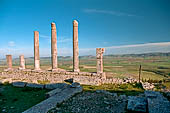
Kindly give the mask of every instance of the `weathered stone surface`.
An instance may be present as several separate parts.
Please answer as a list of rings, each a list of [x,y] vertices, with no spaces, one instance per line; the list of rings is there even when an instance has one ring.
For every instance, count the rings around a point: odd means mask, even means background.
[[[73,78],[68,79],[64,80],[64,81],[69,83],[73,83]]]
[[[16,87],[25,87],[26,86],[26,82],[13,82],[12,85]]]
[[[51,55],[52,59],[51,57],[52,63],[52,71],[57,71],[58,66],[57,61],[58,63],[57,58],[57,38],[56,27],[55,23],[51,23]]]
[[[161,94],[159,93],[161,92],[149,91],[145,91],[145,96],[147,97],[148,107],[148,112],[151,113],[170,113],[170,102],[166,99],[168,98],[166,98]]]
[[[75,72],[79,72],[80,71],[79,66],[79,54],[78,41],[78,23],[75,19],[73,22],[73,71]]]
[[[12,69],[12,55],[6,55],[7,65],[8,70]]]
[[[162,94],[161,96],[160,92],[150,91],[145,91],[145,96],[148,98],[154,98],[161,97],[162,99]]]
[[[61,104],[62,102],[67,100],[71,97],[77,93],[83,92],[82,91],[82,87],[77,87],[79,88],[67,88],[62,91],[63,92],[58,93],[55,95],[49,98],[38,104],[23,112],[24,113],[46,113],[51,109],[55,107],[56,107],[57,104]]]
[[[28,83],[27,83],[26,87],[37,88],[43,89],[44,87],[44,85],[40,84]]]
[[[59,88],[57,88],[53,90],[49,92],[48,91],[45,95],[47,99],[48,98],[55,95],[56,94],[61,92],[63,90]]]
[[[56,69],[52,69],[52,72],[57,73],[62,73],[62,72],[66,73],[66,70],[65,69],[57,68]]]
[[[168,100],[164,100],[157,98],[149,98],[147,99],[148,101],[148,109],[149,113],[170,113],[170,102]]]
[[[146,98],[142,97],[130,96],[129,95],[128,100],[127,110],[139,112],[146,112],[146,107],[147,103],[146,102]]]
[[[79,75],[90,76],[92,75],[92,73],[86,72],[79,72]]]
[[[34,70],[40,70],[40,62],[39,49],[39,32],[38,31],[34,31]]]
[[[67,75],[66,72],[53,72],[45,70],[36,71],[26,70],[12,70],[8,71],[7,71],[0,73],[1,78],[11,78],[12,81],[23,81],[29,83],[38,83],[37,80],[43,81],[47,79],[50,84],[61,83],[65,81],[63,80],[74,78],[74,82],[77,82],[81,84],[92,85],[110,84],[125,84],[129,82],[132,83],[136,82],[137,80],[133,78],[128,77],[126,80],[118,78],[104,78],[99,74],[93,73],[96,75],[92,76],[77,75],[77,72],[76,75],[72,74]]]
[[[65,83],[56,83],[54,84],[47,84],[45,85],[45,89],[57,89],[55,88],[63,89],[67,87],[69,87],[71,86]]]
[[[97,72],[98,74],[103,73],[103,54],[105,50],[104,48],[96,48],[96,52],[97,64]]]
[[[63,102],[61,105],[56,107],[56,108],[52,110],[51,109],[49,113],[71,113],[69,112],[76,113],[126,113],[126,107],[127,105],[126,101],[122,100],[118,97],[117,97],[110,95],[102,93],[91,92],[87,92],[85,91],[81,93],[76,95],[68,100],[68,101]]]
[[[20,55],[20,65],[19,69],[23,70],[24,68],[25,70],[25,62],[24,55]]]
[[[71,87],[74,88],[81,87],[80,84],[81,83],[75,82],[73,83],[72,83]]]
[[[155,86],[151,83],[145,82],[144,84],[142,81],[142,85],[145,90],[153,90],[153,89]]]
[[[0,83],[3,84],[9,82],[7,83],[12,83],[12,79],[11,78],[8,78],[0,80]]]

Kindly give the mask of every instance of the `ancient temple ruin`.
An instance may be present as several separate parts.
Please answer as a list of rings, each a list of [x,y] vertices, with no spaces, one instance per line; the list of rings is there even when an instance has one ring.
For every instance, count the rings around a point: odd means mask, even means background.
[[[52,22],[51,25],[51,52],[52,72],[59,72],[63,71],[67,72],[63,69],[59,69],[58,67],[57,50],[57,31],[56,26],[54,22]],[[79,55],[78,38],[78,23],[75,19],[73,22],[73,72],[80,72],[79,65]],[[40,66],[40,62],[39,45],[39,33],[38,31],[34,31],[34,71],[39,71],[41,70]],[[97,74],[102,74],[103,72],[103,58],[104,48],[97,48],[96,51],[96,57],[97,63],[96,68],[97,70]],[[20,55],[20,65],[19,69],[22,70],[26,69],[25,66],[25,62],[24,55]],[[12,69],[12,55],[6,55],[7,63],[8,70],[11,69]]]

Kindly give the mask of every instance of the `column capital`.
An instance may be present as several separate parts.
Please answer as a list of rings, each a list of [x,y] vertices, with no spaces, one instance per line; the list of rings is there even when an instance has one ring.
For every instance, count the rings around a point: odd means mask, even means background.
[[[54,22],[51,23],[51,28],[52,30],[56,30],[56,26]]]
[[[78,21],[76,20],[73,21],[73,26],[76,27],[77,26],[78,28]]]

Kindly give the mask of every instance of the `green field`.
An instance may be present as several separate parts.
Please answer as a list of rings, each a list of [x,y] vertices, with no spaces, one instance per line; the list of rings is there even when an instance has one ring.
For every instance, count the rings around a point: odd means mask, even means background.
[[[143,57],[139,56],[115,56],[109,55],[111,56],[104,56],[104,72],[108,73],[107,74],[107,77],[113,77],[120,78],[131,77],[138,78],[139,68],[140,65],[142,65],[142,72],[141,77],[143,80],[147,80],[151,79],[154,80],[158,80],[169,79],[170,77],[170,56],[147,56]],[[93,56],[83,56],[81,57],[80,58],[80,70],[84,72],[96,72],[96,58]],[[59,68],[65,69],[69,71],[73,70],[72,69],[72,57],[59,57],[58,60],[59,64]],[[41,58],[41,68],[45,70],[47,70],[51,69],[51,62],[49,57],[45,58]],[[33,69],[33,58],[27,58],[26,61],[26,67],[32,69]],[[5,60],[1,60],[0,63],[0,71],[2,71],[5,67],[6,69],[6,62]],[[14,68],[18,68],[19,64],[19,59],[15,59],[14,58],[13,63]]]

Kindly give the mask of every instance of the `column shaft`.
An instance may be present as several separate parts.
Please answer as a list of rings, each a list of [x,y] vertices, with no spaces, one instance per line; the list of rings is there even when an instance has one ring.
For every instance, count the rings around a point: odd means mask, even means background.
[[[12,69],[12,55],[6,55],[7,64],[7,68],[10,69]]]
[[[40,62],[39,49],[39,32],[38,31],[34,31],[34,70],[40,70]]]
[[[96,50],[97,64],[97,72],[98,74],[103,73],[103,54],[105,50],[103,49],[105,48],[97,48]]]
[[[52,62],[52,70],[56,70],[58,68],[57,59],[57,38],[56,27],[55,23],[51,23],[51,54],[52,60],[51,58]]]
[[[25,62],[24,55],[20,55],[20,68],[18,69],[25,69]]]
[[[73,22],[73,71],[75,72],[79,72],[80,71],[79,68],[79,53],[78,40],[78,23],[75,19]]]

